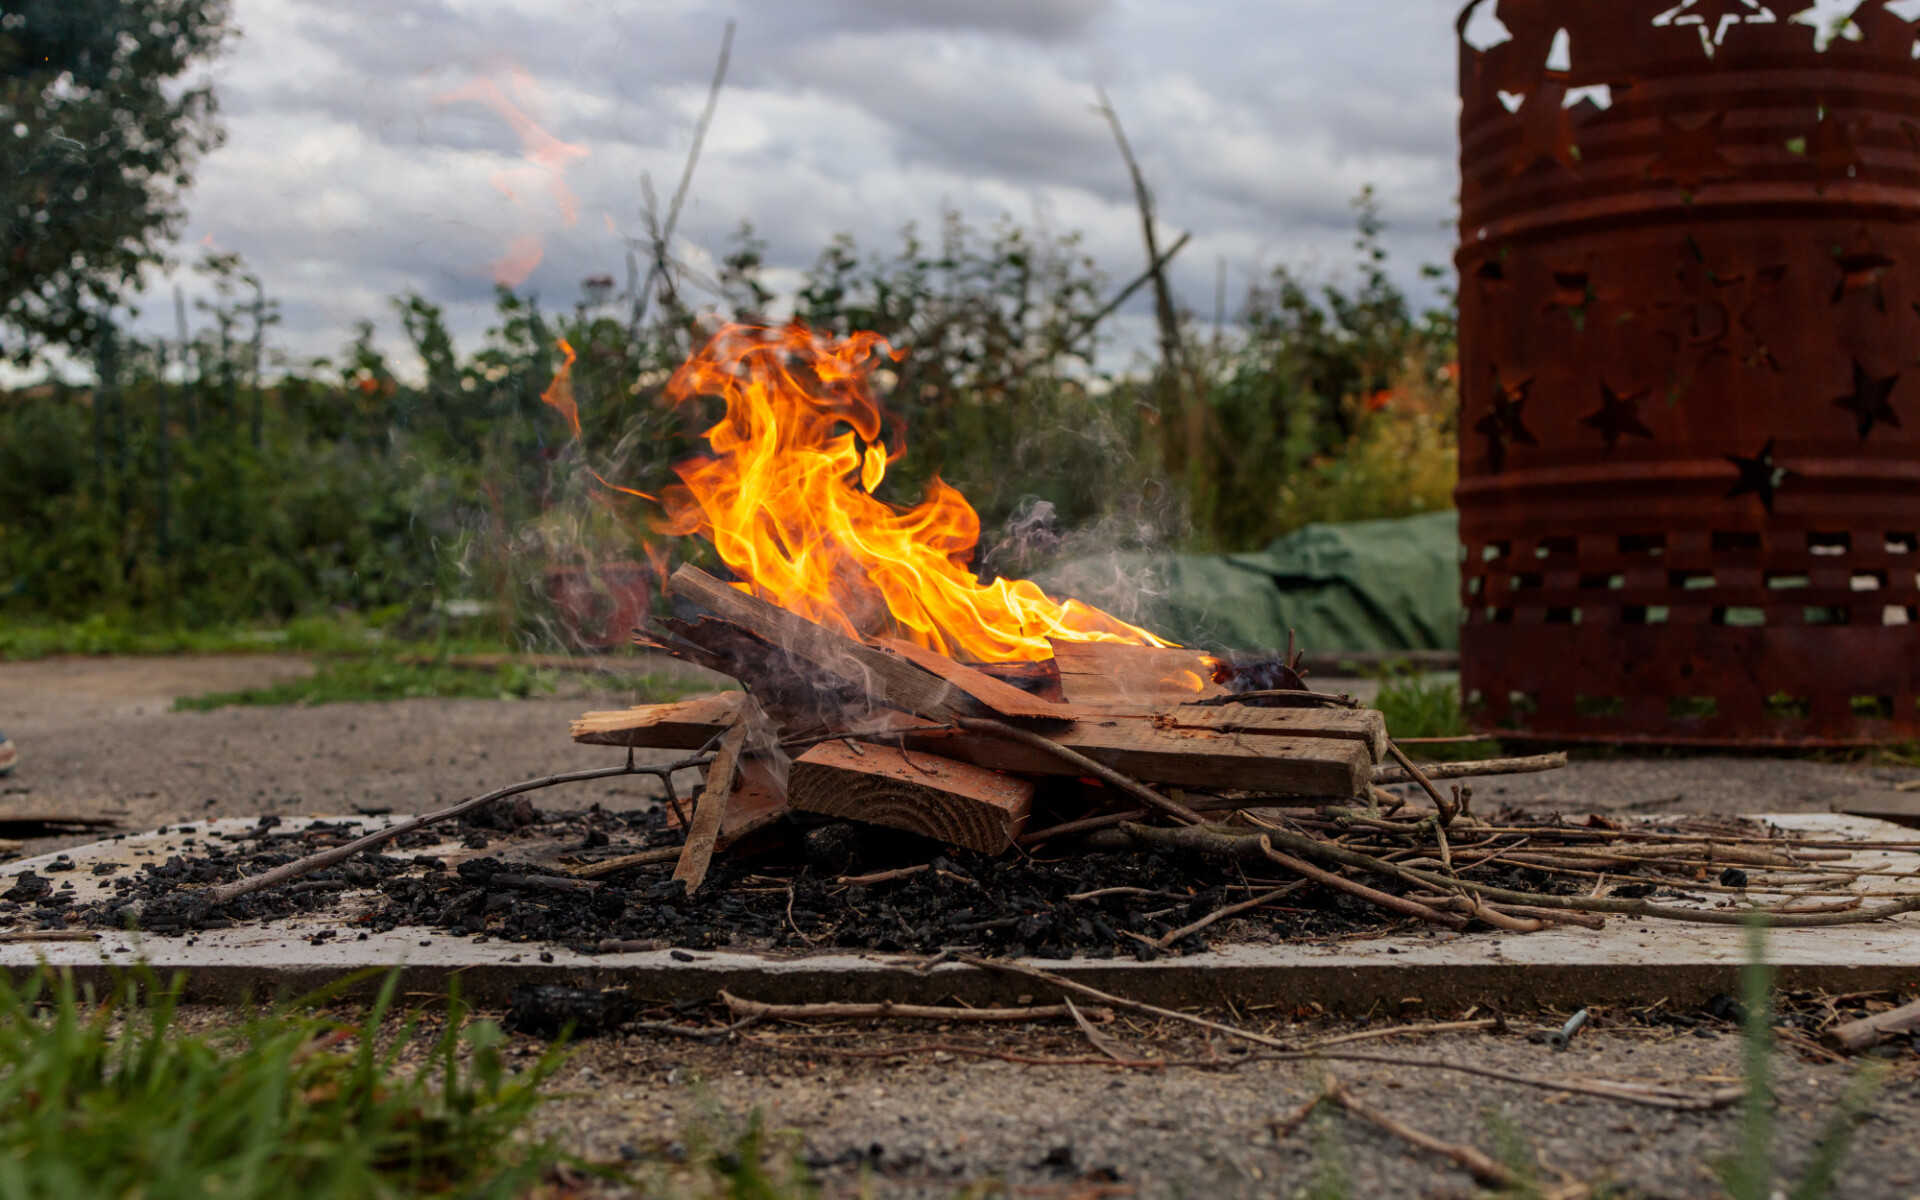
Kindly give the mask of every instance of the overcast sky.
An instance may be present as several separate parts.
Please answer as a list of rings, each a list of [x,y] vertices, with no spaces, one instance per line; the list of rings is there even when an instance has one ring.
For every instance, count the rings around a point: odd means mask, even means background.
[[[466,350],[489,321],[494,277],[521,278],[551,307],[573,304],[587,275],[624,276],[624,236],[639,234],[640,175],[650,173],[664,200],[679,176],[727,18],[739,21],[731,67],[679,231],[680,251],[718,250],[744,218],[768,241],[775,282],[788,287],[836,231],[853,231],[864,246],[892,250],[906,221],[931,225],[945,204],[984,224],[1003,214],[1085,234],[1087,248],[1116,282],[1143,266],[1139,229],[1126,174],[1092,102],[1094,85],[1106,86],[1155,190],[1164,229],[1195,234],[1174,272],[1183,300],[1210,314],[1217,260],[1227,259],[1234,294],[1252,273],[1282,262],[1327,275],[1351,262],[1352,196],[1370,182],[1383,200],[1396,275],[1414,289],[1420,263],[1446,261],[1455,183],[1455,0],[620,0],[236,0],[237,39],[213,69],[229,139],[200,165],[181,254],[206,244],[242,253],[285,309],[275,341],[297,355],[336,353],[361,317],[375,318],[388,345],[400,344],[388,297],[412,288],[445,305]],[[149,294],[143,326],[170,329],[170,305]],[[1131,316],[1136,329],[1149,312],[1143,295]]]

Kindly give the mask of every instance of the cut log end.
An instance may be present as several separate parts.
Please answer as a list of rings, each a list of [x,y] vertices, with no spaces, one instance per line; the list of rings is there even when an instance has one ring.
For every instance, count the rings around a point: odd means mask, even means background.
[[[884,826],[986,853],[1000,853],[1011,847],[1030,816],[1035,786],[1026,780],[919,751],[903,752],[898,746],[863,745],[857,750],[838,740],[815,746],[793,764],[788,787],[789,804],[797,810]]]

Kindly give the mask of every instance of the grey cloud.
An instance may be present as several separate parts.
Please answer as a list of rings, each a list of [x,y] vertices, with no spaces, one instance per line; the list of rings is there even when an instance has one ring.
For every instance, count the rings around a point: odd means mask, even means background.
[[[1107,0],[827,0],[827,7],[864,28],[877,30],[911,28],[1010,34],[1040,40],[1066,39],[1086,32],[1113,7]]]

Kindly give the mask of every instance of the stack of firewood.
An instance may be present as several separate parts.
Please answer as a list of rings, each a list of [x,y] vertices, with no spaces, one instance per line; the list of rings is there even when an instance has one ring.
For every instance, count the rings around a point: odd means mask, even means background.
[[[1056,642],[1051,662],[971,666],[899,639],[857,640],[782,609],[685,565],[669,580],[670,593],[710,614],[695,620],[665,619],[636,641],[735,678],[746,690],[585,716],[572,725],[578,742],[666,750],[718,749],[695,807],[677,874],[696,888],[713,853],[741,845],[788,810],[894,828],[981,852],[996,853],[1064,826],[1114,825],[1152,810],[1192,824],[1196,812],[1292,798],[1304,805],[1364,801],[1388,742],[1381,713],[1306,691],[1285,662],[1230,666],[1196,651],[1116,643]],[[1082,780],[1075,812],[1051,812],[1052,824],[1034,831],[1036,784],[1051,776]]]

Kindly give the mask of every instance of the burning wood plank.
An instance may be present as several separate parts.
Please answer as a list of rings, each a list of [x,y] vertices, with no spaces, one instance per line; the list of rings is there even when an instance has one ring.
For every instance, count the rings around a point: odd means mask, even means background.
[[[796,810],[863,821],[987,853],[1009,850],[1031,813],[1034,784],[1009,775],[930,754],[895,747],[831,741],[812,747],[792,765],[788,791],[790,805]]]
[[[1227,689],[1214,682],[1213,667],[1205,656],[1194,650],[1174,647],[1154,647],[1113,642],[1075,642],[1050,639],[1065,701],[1092,704],[1176,702],[1227,695]]]
[[[951,684],[1002,716],[1046,720],[1064,720],[1072,716],[1062,706],[1036,696],[1002,680],[949,658],[935,651],[898,639],[879,639],[882,646]]]
[[[948,682],[887,651],[857,641],[725,584],[691,565],[681,565],[669,580],[668,591],[698,604],[731,623],[762,638],[836,681],[862,689],[881,705],[940,721],[1000,714]]]

